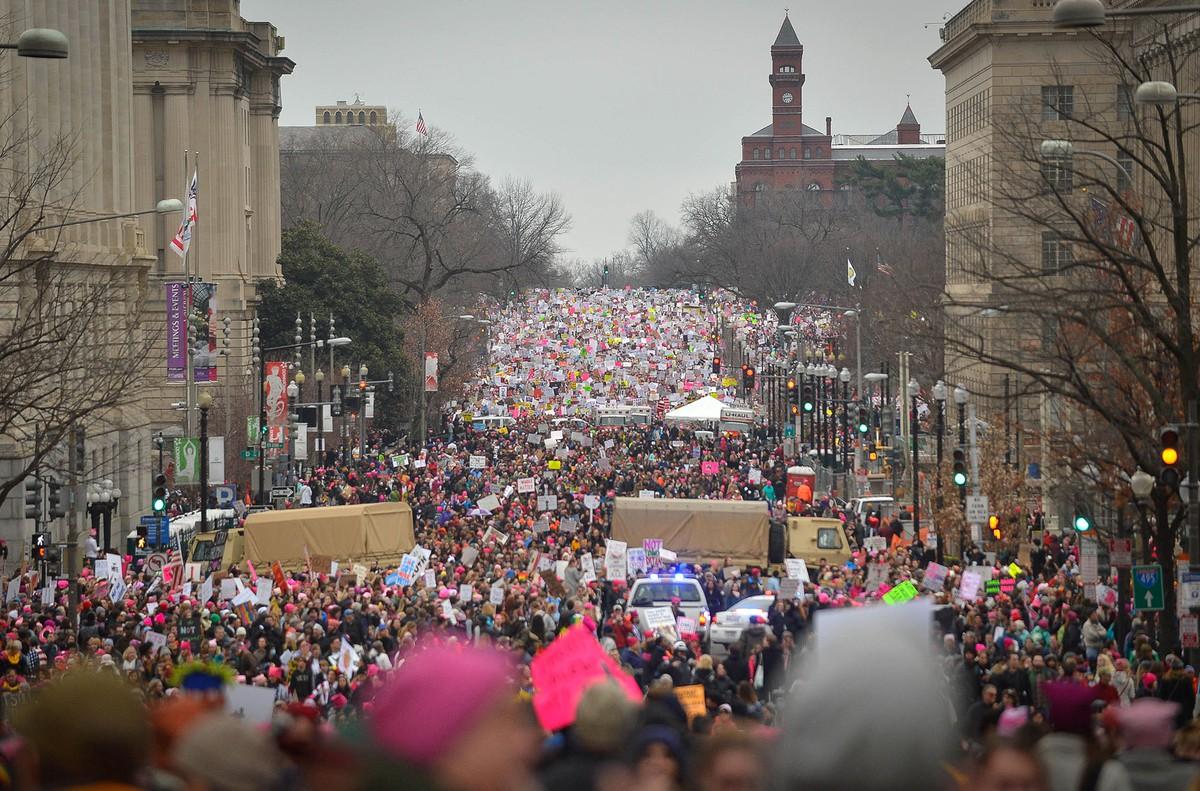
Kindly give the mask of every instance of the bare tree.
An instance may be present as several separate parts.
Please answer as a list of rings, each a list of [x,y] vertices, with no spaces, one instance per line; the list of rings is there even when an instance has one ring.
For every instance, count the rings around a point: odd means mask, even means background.
[[[1054,462],[1063,469],[1056,486],[1060,500],[1075,506],[1127,489],[1126,477],[1136,466],[1155,473],[1162,467],[1157,454],[1158,426],[1183,422],[1197,401],[1200,378],[1200,341],[1192,313],[1198,289],[1191,272],[1197,205],[1189,190],[1191,167],[1188,157],[1197,135],[1195,115],[1178,104],[1137,111],[1132,105],[1132,86],[1157,78],[1190,85],[1192,44],[1180,45],[1169,28],[1158,28],[1147,44],[1135,44],[1130,31],[1092,35],[1094,58],[1110,72],[1103,88],[1076,90],[1068,103],[1064,94],[1029,92],[994,113],[992,124],[1008,153],[1002,175],[992,177],[989,201],[997,211],[992,228],[969,225],[948,229],[950,279],[980,284],[973,297],[965,289],[947,289],[947,351],[963,359],[974,359],[1020,376],[1026,390],[1048,404],[1041,409],[1052,417],[1044,433],[1054,438]],[[1152,512],[1141,517],[1147,554],[1153,546],[1167,580],[1174,579],[1175,548],[1184,511],[1170,512],[1177,493],[1162,483],[1154,488]],[[1160,633],[1168,646],[1175,640],[1175,600],[1168,595]],[[1074,155],[1061,144],[1050,146],[1043,157],[1042,139],[1050,136],[1072,141]],[[1056,65],[1059,85],[1072,82]]]

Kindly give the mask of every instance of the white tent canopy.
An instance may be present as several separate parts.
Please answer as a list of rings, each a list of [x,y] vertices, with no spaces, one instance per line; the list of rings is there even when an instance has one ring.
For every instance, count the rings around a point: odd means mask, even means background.
[[[711,395],[706,395],[697,400],[667,412],[663,418],[668,421],[715,422],[720,421],[722,412],[726,406],[721,400]]]

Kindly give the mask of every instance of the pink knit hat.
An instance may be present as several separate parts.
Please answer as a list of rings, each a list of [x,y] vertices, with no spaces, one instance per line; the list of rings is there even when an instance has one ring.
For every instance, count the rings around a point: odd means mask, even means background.
[[[409,658],[378,692],[367,729],[378,745],[395,757],[419,767],[426,767],[436,762],[454,742],[468,730],[473,720],[509,691],[508,677],[512,667],[510,658],[493,650],[479,649],[455,650],[443,647],[432,647]],[[455,689],[455,695],[445,695],[447,689]]]

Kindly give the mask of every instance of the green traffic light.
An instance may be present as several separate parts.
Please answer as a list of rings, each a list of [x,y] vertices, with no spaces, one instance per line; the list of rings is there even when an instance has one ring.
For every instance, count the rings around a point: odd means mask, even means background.
[[[965,473],[961,472],[956,472],[953,477],[953,481],[955,485],[960,486],[965,486],[967,482],[967,477]]]
[[[1079,532],[1086,532],[1090,530],[1092,526],[1090,520],[1085,515],[1076,515],[1074,522],[1074,528]]]
[[[154,498],[152,505],[152,509],[155,511],[165,511],[166,507],[166,501],[161,498]]]
[[[868,424],[864,423],[859,423],[858,428],[859,433],[864,434],[868,433],[869,429]]]
[[[813,412],[814,408],[814,404],[811,402],[804,402],[803,406],[803,410],[809,413]]]

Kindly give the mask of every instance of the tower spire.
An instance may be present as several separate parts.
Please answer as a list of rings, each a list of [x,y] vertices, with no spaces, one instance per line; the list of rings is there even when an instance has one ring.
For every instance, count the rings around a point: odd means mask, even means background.
[[[791,23],[786,8],[785,10],[785,17],[773,46],[774,47],[797,47],[802,46]]]

